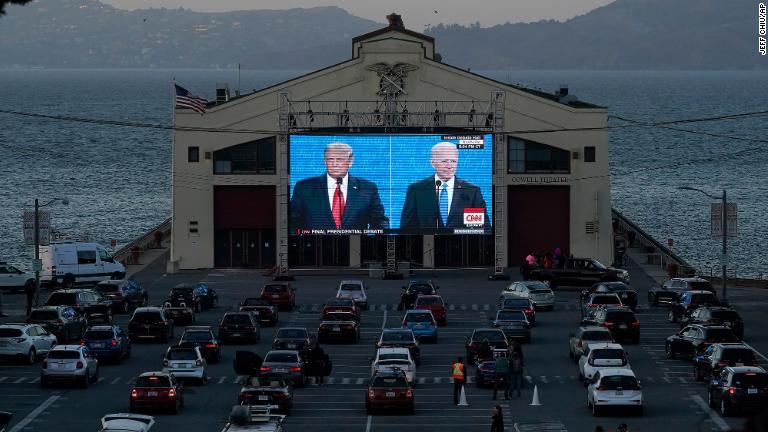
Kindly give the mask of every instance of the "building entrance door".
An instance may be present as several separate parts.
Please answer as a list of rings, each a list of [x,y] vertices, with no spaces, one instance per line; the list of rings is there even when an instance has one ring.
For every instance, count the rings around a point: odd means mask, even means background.
[[[268,268],[275,266],[275,235],[274,230],[227,230],[223,229],[215,231],[215,267],[248,268]]]

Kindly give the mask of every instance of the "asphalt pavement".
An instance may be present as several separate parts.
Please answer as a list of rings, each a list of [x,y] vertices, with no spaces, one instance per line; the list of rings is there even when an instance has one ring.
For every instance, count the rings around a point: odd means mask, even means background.
[[[680,327],[666,321],[666,309],[648,307],[645,300],[648,287],[655,283],[637,266],[629,268],[633,287],[640,293],[641,342],[637,345],[625,345],[633,369],[643,385],[645,412],[641,418],[615,412],[595,419],[586,407],[586,390],[578,380],[578,369],[567,356],[568,334],[576,329],[579,319],[578,289],[557,289],[555,311],[538,313],[532,344],[523,344],[526,362],[525,385],[521,399],[491,401],[492,390],[475,388],[473,381],[474,367],[469,367],[468,407],[455,407],[452,403],[451,363],[464,352],[464,341],[474,328],[487,326],[500,291],[508,282],[486,280],[487,271],[438,271],[426,276],[434,278],[448,306],[448,326],[440,328],[438,344],[422,344],[422,363],[417,370],[416,415],[366,415],[364,404],[365,390],[376,340],[382,327],[399,327],[400,319],[396,307],[404,281],[388,281],[357,276],[302,274],[292,283],[296,290],[298,308],[293,313],[281,312],[279,326],[303,326],[316,331],[323,302],[334,294],[337,281],[346,278],[363,279],[369,288],[370,310],[363,313],[360,341],[356,344],[323,344],[334,363],[333,373],[324,385],[296,389],[294,411],[286,420],[285,431],[310,431],[359,432],[412,430],[484,431],[490,428],[491,408],[497,404],[503,406],[506,430],[543,430],[593,431],[597,424],[612,430],[621,422],[628,422],[631,431],[721,431],[741,425],[743,418],[722,418],[706,406],[706,385],[693,381],[691,362],[664,359],[664,340]],[[10,432],[98,430],[102,415],[127,411],[131,381],[142,372],[161,369],[161,356],[168,345],[156,343],[136,343],[131,357],[122,364],[102,364],[99,381],[86,390],[61,386],[41,390],[39,382],[39,364],[28,366],[5,361],[0,364],[0,409],[15,412]],[[257,345],[224,345],[221,363],[209,366],[210,380],[204,385],[188,385],[184,408],[179,415],[158,414],[154,431],[220,431],[237,396],[242,378],[231,369],[235,349],[251,349],[263,356],[269,349],[275,328],[262,328],[262,339]],[[239,299],[257,295],[267,279],[256,271],[195,271],[163,276],[161,267],[150,267],[135,276],[145,283],[150,293],[150,303],[159,303],[171,287],[180,282],[208,282],[220,295],[219,307],[199,314],[197,325],[216,325],[225,311],[235,310]],[[768,341],[761,328],[766,322],[765,308],[768,304],[768,291],[733,289],[730,298],[746,321],[745,340],[762,354],[768,353]],[[6,304],[18,308],[21,296],[6,296]],[[541,406],[531,406],[534,387],[538,389]],[[125,326],[129,316],[118,315],[115,322]],[[176,328],[176,341],[183,329]],[[764,367],[768,359],[761,357]]]

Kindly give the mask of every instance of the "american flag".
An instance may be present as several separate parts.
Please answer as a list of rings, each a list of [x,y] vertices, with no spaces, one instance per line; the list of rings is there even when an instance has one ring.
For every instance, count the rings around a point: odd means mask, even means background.
[[[175,103],[175,107],[183,109],[187,108],[191,109],[200,114],[204,114],[207,101],[206,99],[193,95],[187,90],[175,84],[174,83],[176,94]]]

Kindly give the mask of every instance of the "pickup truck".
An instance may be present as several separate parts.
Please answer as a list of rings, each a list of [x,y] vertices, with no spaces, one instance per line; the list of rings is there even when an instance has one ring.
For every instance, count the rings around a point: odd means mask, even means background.
[[[564,265],[559,268],[543,268],[539,267],[535,268],[531,271],[531,278],[542,281],[548,282],[550,287],[553,289],[560,285],[564,285],[568,286],[575,285],[591,285],[600,282],[612,282],[617,281],[629,284],[629,274],[626,270],[608,267],[596,260],[591,258],[570,258],[565,260]]]

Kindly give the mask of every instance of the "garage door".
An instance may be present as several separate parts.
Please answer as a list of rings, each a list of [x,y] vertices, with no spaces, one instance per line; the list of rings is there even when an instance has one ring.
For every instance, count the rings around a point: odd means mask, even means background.
[[[508,235],[509,267],[517,267],[530,252],[544,253],[553,251],[559,246],[567,256],[570,249],[570,186],[508,186],[508,223],[507,227]]]

